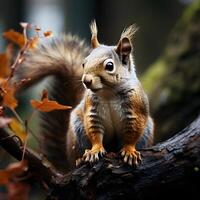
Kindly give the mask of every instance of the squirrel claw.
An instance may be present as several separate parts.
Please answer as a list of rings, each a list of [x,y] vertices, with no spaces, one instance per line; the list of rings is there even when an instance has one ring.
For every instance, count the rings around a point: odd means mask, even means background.
[[[139,152],[132,146],[128,146],[124,147],[121,151],[121,156],[123,157],[123,161],[128,164],[132,166],[134,165],[138,166],[137,165],[141,163],[142,159],[141,158],[140,152]]]
[[[76,166],[78,166],[82,163],[83,159],[82,158],[78,158],[76,161]]]
[[[103,157],[106,153],[105,149],[101,146],[97,146],[99,147],[95,147],[90,150],[86,149],[84,155],[83,154],[83,159],[86,163],[87,162],[93,163],[98,161],[100,157]]]

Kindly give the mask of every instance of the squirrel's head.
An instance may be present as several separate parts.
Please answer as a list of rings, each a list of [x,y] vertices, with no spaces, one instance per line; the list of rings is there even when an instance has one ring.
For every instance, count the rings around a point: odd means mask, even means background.
[[[90,25],[92,35],[91,40],[91,44],[92,48],[90,53],[85,59],[83,63],[83,73],[82,80],[85,87],[95,92],[102,89],[111,89],[115,88],[125,82],[131,78],[132,72],[134,72],[134,66],[132,56],[132,46],[131,41],[135,32],[138,31],[136,27],[132,25],[123,31],[119,40],[116,46],[108,46],[100,44],[97,37],[97,27],[95,21]]]

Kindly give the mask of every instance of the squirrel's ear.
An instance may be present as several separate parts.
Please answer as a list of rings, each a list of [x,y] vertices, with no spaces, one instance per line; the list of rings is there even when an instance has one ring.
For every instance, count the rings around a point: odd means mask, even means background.
[[[130,40],[126,37],[125,37],[121,39],[120,40],[116,48],[116,51],[120,58],[123,64],[127,64],[129,59],[129,56],[132,50],[132,46]]]
[[[91,44],[92,48],[96,48],[100,45],[98,41],[97,34],[98,32],[96,22],[95,20],[91,22],[90,26],[91,34],[92,34],[91,39]]]
[[[116,51],[122,61],[123,64],[127,64],[129,57],[130,54],[132,50],[132,46],[131,42],[133,37],[135,33],[138,29],[136,25],[132,24],[134,25],[132,25],[127,28],[122,32],[121,37],[116,48]]]

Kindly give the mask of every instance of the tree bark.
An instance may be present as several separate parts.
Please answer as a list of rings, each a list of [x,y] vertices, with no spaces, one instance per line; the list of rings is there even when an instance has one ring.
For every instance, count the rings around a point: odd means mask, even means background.
[[[25,157],[29,162],[29,170],[49,186],[49,194],[47,199],[117,199],[145,199],[150,198],[159,199],[183,196],[193,200],[198,193],[200,182],[200,115],[193,123],[170,139],[162,143],[160,143],[150,148],[140,150],[143,158],[142,163],[136,167],[125,166],[118,154],[110,153],[104,158],[94,165],[85,164],[65,175],[61,175],[51,168],[51,165],[45,164],[43,160],[28,150],[26,152]],[[18,159],[21,159],[21,151],[22,147],[16,139],[9,136],[5,130],[1,129],[0,134],[0,145],[13,156]]]
[[[200,182],[200,175],[199,171],[200,167],[200,117],[185,129],[172,138],[162,143],[156,145],[150,148],[141,150],[141,152],[143,159],[141,165],[135,168],[123,165],[122,162],[118,156],[114,154],[110,154],[92,167],[85,165],[69,174],[64,177],[63,184],[56,188],[54,190],[48,198],[52,200],[52,196],[59,196],[59,199],[65,199],[66,195],[70,199],[147,199],[151,198],[158,199],[163,199],[163,197],[174,197],[176,196],[180,198],[181,195],[188,196],[191,200],[198,192],[198,185]]]

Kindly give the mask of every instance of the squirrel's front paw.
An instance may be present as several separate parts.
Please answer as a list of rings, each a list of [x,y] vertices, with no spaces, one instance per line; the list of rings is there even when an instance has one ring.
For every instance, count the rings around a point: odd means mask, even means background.
[[[130,165],[139,165],[137,164],[141,163],[141,157],[140,152],[137,151],[134,146],[128,145],[126,146],[123,147],[125,148],[122,148],[120,152],[121,152],[121,156],[123,157],[124,162]]]
[[[91,163],[95,162],[99,160],[99,156],[103,157],[106,153],[106,152],[103,146],[101,145],[94,145],[91,150],[87,149],[86,148],[84,155],[83,154],[83,159],[86,163],[87,161]]]

